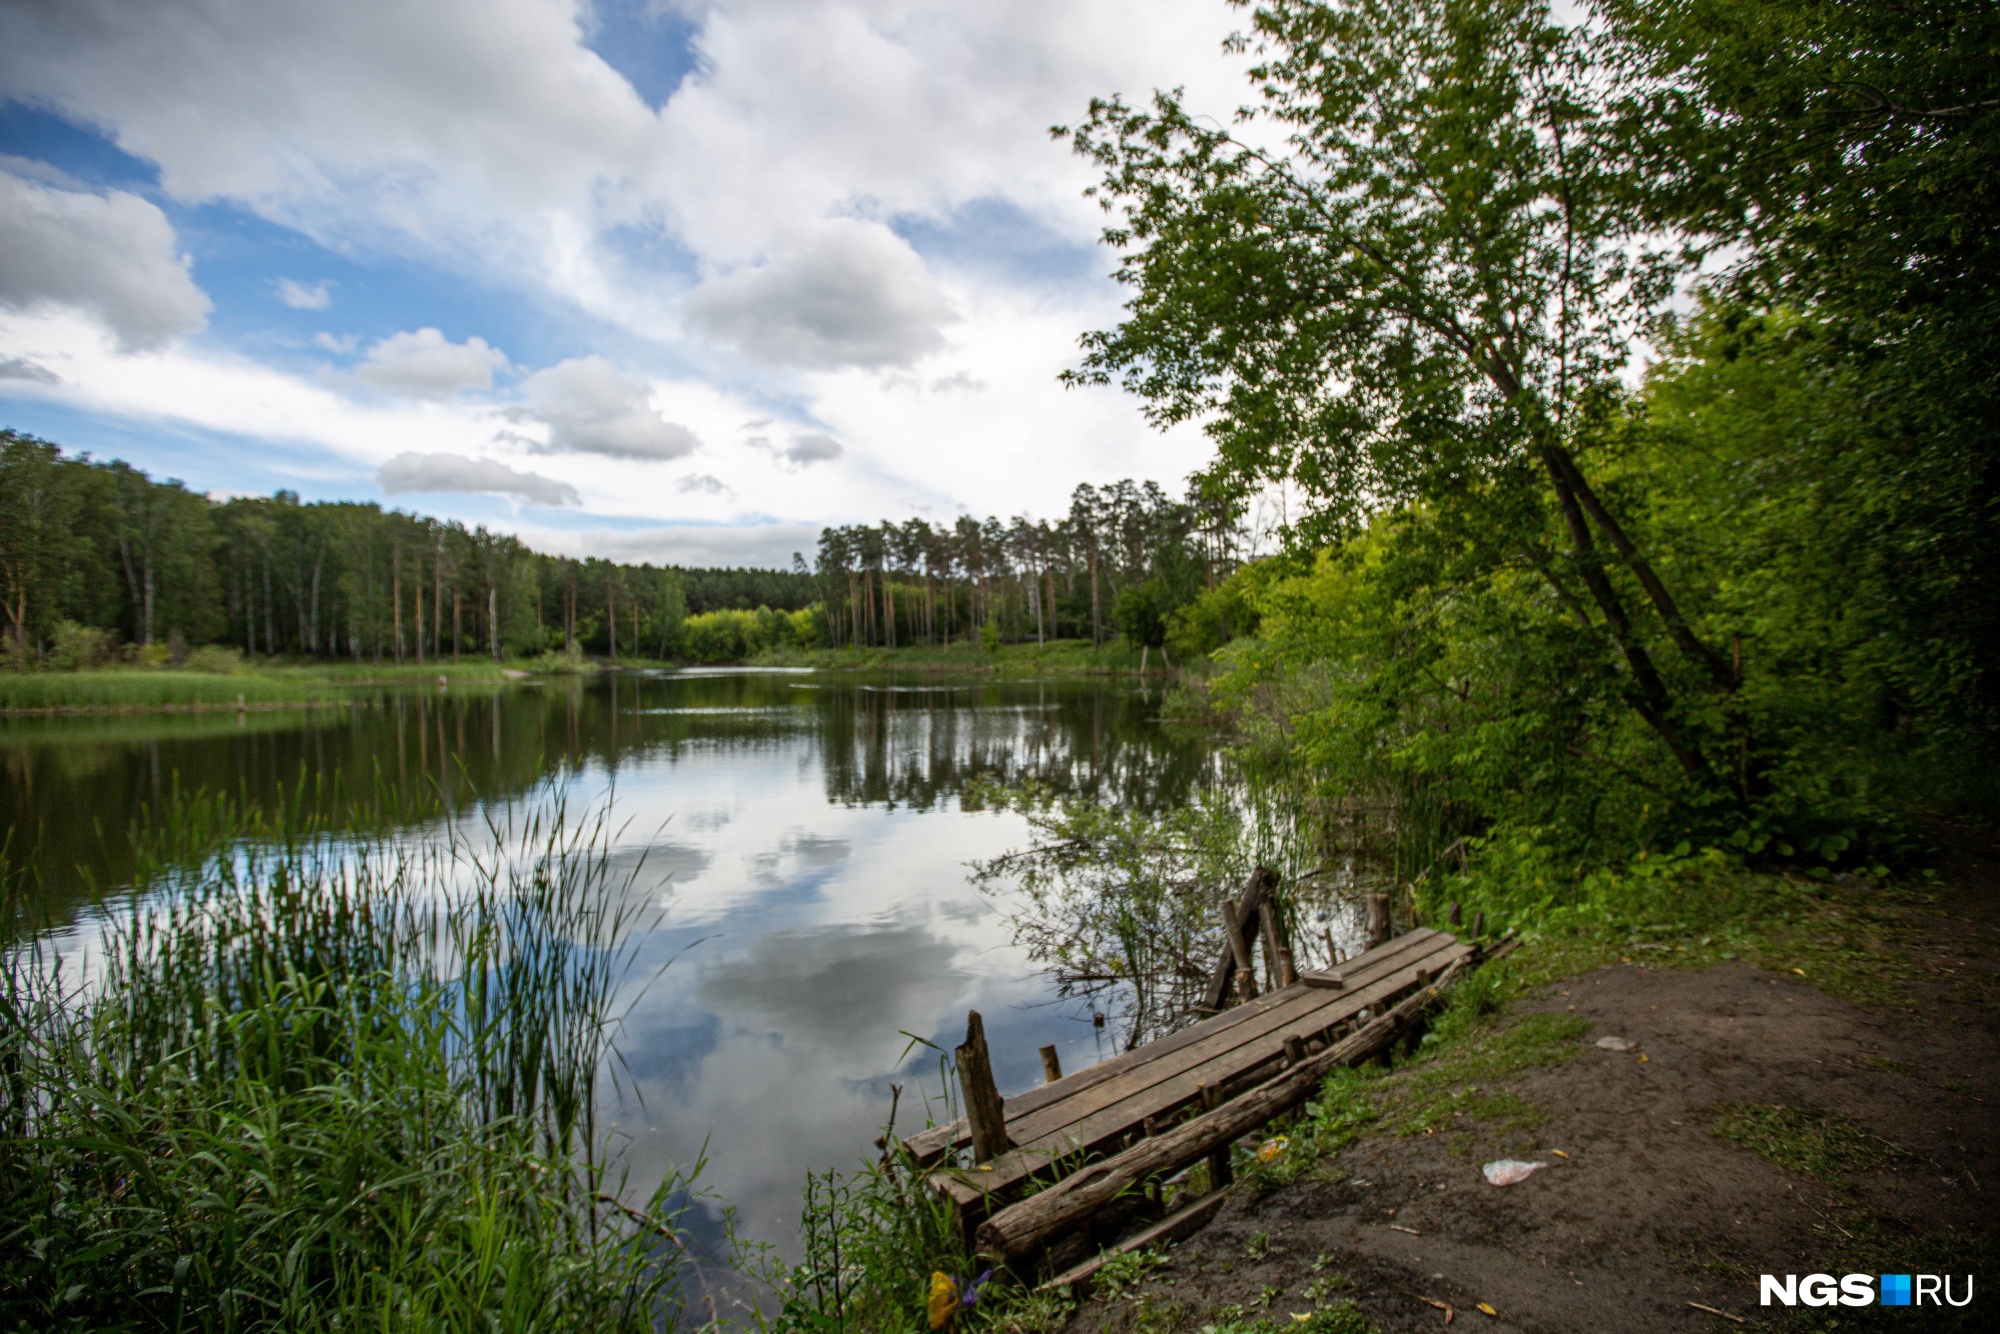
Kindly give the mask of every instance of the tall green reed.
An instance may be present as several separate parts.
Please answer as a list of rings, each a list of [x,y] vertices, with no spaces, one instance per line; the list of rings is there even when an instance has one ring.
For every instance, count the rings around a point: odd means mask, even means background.
[[[676,1321],[687,1260],[676,1221],[691,1180],[677,1173],[635,1205],[606,1155],[593,1116],[602,1072],[614,1068],[620,1002],[641,925],[611,874],[606,810],[572,819],[559,793],[421,838],[342,837],[288,802],[261,816],[226,798],[193,794],[144,834],[142,894],[65,953],[46,932],[13,941],[0,1006],[0,1329],[658,1329]],[[0,868],[9,914],[26,895],[25,876]]]

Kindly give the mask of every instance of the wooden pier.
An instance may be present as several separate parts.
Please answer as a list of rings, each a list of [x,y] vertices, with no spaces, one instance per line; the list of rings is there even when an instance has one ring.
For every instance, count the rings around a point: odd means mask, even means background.
[[[1252,978],[1238,973],[1240,1003],[1156,1042],[1010,1097],[965,1090],[976,1127],[965,1118],[908,1137],[902,1142],[914,1164],[950,1199],[968,1238],[989,1258],[1016,1264],[1040,1255],[1055,1267],[1094,1253],[1105,1240],[1099,1216],[1109,1212],[1113,1229],[1147,1225],[1120,1248],[1168,1240],[1206,1221],[1220,1202],[1231,1144],[1314,1094],[1328,1070],[1381,1053],[1420,1019],[1450,975],[1478,961],[1479,949],[1446,932],[1420,928],[1395,937],[1340,965],[1291,978],[1289,948],[1267,933],[1266,963],[1284,985],[1257,995]],[[1163,1216],[1148,1185],[1207,1158],[1211,1191]],[[1254,879],[1240,912],[1235,952],[1226,949],[1212,998],[1229,994],[1233,960],[1247,961],[1262,890]],[[1096,1266],[1094,1259],[1054,1280],[1072,1282]]]

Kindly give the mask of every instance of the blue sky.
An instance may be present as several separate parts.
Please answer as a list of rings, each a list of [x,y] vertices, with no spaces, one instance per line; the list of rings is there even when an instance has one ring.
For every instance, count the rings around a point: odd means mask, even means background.
[[[1222,3],[680,2],[676,0],[357,0],[342,6],[260,0],[70,0],[0,9],[0,423],[224,494],[290,488],[309,498],[373,499],[513,530],[544,548],[691,562],[784,562],[825,524],[918,514],[1058,513],[1075,483],[1138,476],[1176,488],[1208,453],[1197,431],[1154,434],[1116,391],[1065,391],[1054,382],[1083,332],[1117,318],[1087,170],[1046,134],[1097,94],[1183,84],[1218,109],[1240,101],[1240,72],[1218,52],[1233,16]]]

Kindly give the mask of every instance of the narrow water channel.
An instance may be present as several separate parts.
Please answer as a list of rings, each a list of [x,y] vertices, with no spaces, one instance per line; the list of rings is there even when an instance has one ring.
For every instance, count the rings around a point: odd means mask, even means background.
[[[960,801],[971,779],[1027,780],[1152,810],[1180,801],[1214,775],[1215,758],[1198,740],[1169,734],[1154,721],[1157,697],[1122,681],[996,682],[714,669],[539,684],[493,693],[434,691],[358,696],[349,706],[305,712],[0,722],[0,810],[16,862],[32,861],[74,936],[134,888],[129,829],[147,808],[166,808],[175,788],[240,791],[254,804],[301,791],[337,824],[382,809],[431,813],[388,834],[414,838],[486,800],[565,797],[574,810],[611,798],[618,879],[663,913],[645,940],[634,977],[647,979],[623,1030],[625,1095],[607,1110],[637,1185],[707,1150],[706,1187],[737,1208],[744,1232],[789,1247],[806,1170],[855,1164],[889,1112],[892,1082],[905,1085],[901,1126],[921,1125],[920,1087],[937,1088],[936,1058],[911,1039],[954,1045],[969,1007],[981,1010],[1003,1090],[1040,1082],[1039,1045],[1056,1044],[1066,1070],[1109,1055],[1110,1038],[1081,1007],[1056,1003],[1051,985],[1012,944],[998,907],[967,886],[966,863],[1025,843],[1022,819]]]

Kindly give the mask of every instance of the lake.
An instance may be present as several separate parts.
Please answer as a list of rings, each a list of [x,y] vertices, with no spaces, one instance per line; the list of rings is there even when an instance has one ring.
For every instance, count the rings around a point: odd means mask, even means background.
[[[939,1089],[936,1058],[914,1036],[948,1048],[962,1040],[967,1009],[981,1010],[1003,1092],[1041,1082],[1040,1045],[1055,1044],[1067,1071],[1111,1055],[1117,1035],[1068,1002],[1011,941],[1004,908],[967,885],[967,862],[1026,845],[1024,820],[960,802],[969,781],[1032,779],[1108,802],[1161,810],[1217,776],[1218,759],[1204,743],[1160,727],[1157,692],[1109,680],[1001,681],[718,669],[611,675],[484,691],[359,692],[351,705],[307,711],[0,722],[0,808],[16,862],[34,861],[73,942],[134,886],[129,830],[146,809],[167,809],[177,788],[239,791],[254,804],[288,791],[338,824],[428,802],[432,821],[474,829],[481,799],[566,800],[573,811],[611,799],[618,882],[661,913],[642,946],[623,1036],[623,1092],[608,1111],[638,1187],[707,1150],[705,1186],[737,1209],[744,1233],[790,1247],[805,1171],[856,1164],[889,1115],[892,1083],[904,1085],[900,1128],[915,1129]],[[388,829],[391,837],[424,835],[422,824]]]

